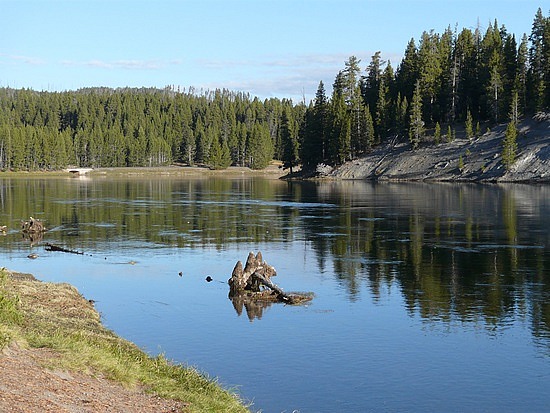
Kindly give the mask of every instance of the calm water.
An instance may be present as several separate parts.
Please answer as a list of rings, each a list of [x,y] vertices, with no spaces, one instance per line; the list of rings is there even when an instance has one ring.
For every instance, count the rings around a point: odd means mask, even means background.
[[[224,180],[188,180],[168,178],[114,180],[59,179],[2,179],[0,195],[0,224],[14,228],[0,240],[0,266],[34,274],[42,280],[69,282],[94,301],[107,326],[152,354],[165,353],[168,358],[197,368],[254,402],[253,410],[268,412],[535,412],[550,411],[550,186],[492,186],[436,184],[292,183],[254,179]],[[227,281],[237,260],[245,260],[249,251],[259,251],[279,271],[275,282],[285,290],[315,292],[315,299],[307,306],[274,305],[237,311],[229,299]],[[20,220],[31,216],[42,219],[50,229],[41,241],[24,239],[17,229]],[[86,253],[81,255],[44,251],[44,241]],[[29,252],[38,253],[38,260],[27,259]],[[215,280],[209,284],[204,280],[208,274]]]

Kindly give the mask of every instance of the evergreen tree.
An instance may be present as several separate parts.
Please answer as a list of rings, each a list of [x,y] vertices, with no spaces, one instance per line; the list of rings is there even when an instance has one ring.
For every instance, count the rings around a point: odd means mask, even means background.
[[[301,143],[300,148],[301,158],[304,168],[309,170],[313,169],[319,164],[325,161],[327,152],[329,132],[328,131],[328,105],[323,82],[320,81],[314,100],[306,110],[304,116],[304,124],[300,134]]]
[[[342,72],[343,76],[343,89],[342,91],[344,95],[346,104],[349,108],[353,110],[356,106],[360,97],[360,91],[358,88],[359,83],[360,63],[362,61],[355,56],[351,56],[345,63],[345,67]]]
[[[543,35],[543,62],[544,84],[544,89],[545,93],[544,100],[544,105],[547,110],[550,106],[550,16],[546,18],[545,23]]]
[[[497,124],[501,114],[503,83],[503,52],[501,32],[499,30],[497,21],[495,20],[494,24],[489,26],[482,41],[482,57],[481,78],[485,90],[484,109],[482,113],[486,113]]]
[[[407,113],[408,115],[408,101],[405,95],[402,99],[399,91],[396,101],[397,101],[396,118],[397,134],[400,136],[406,136],[407,132],[408,124]]]
[[[502,160],[505,166],[506,170],[510,170],[512,167],[516,159],[517,145],[517,127],[515,123],[511,121],[508,124],[503,141]]]
[[[281,140],[283,147],[283,168],[289,168],[291,175],[293,172],[293,168],[299,164],[299,145],[297,129],[294,120],[289,115],[289,109],[285,108],[283,111],[281,121]]]
[[[520,112],[524,113],[527,107],[527,93],[528,71],[528,39],[526,34],[524,34],[518,48],[517,57],[517,67],[516,82],[514,88],[518,94],[518,108]]]
[[[209,168],[214,169],[225,169],[231,165],[231,158],[230,154],[229,149],[225,140],[215,137],[212,142],[209,153],[207,164]],[[222,140],[222,142],[219,141]]]
[[[320,81],[316,94],[313,112],[313,125],[314,141],[312,146],[316,146],[313,150],[313,163],[317,164],[326,160],[327,156],[328,136],[327,129],[329,122],[328,115],[328,101],[325,92],[324,83]]]
[[[265,124],[256,123],[248,135],[247,150],[248,162],[248,166],[253,169],[262,169],[268,166],[273,157],[274,150],[271,137],[269,131],[269,127]]]
[[[410,114],[409,139],[413,149],[417,148],[424,133],[424,122],[422,119],[422,98],[420,86],[420,81],[417,82],[411,103]]]
[[[426,119],[430,122],[434,120],[438,120],[438,114],[436,98],[440,91],[440,79],[442,75],[442,66],[441,57],[439,53],[439,36],[432,31],[423,33],[418,53],[420,70],[419,85],[423,99],[423,111]]]
[[[416,47],[414,38],[412,38],[407,45],[403,58],[397,70],[396,79],[397,87],[404,99],[410,100],[412,97],[416,82],[419,77],[419,70],[418,51]]]
[[[503,89],[502,107],[505,108],[510,107],[513,93],[517,91],[519,74],[518,59],[518,47],[514,35],[506,33],[504,29],[502,29],[501,34],[505,38],[503,46],[503,50],[502,54],[503,58],[502,69],[502,91]]]
[[[510,113],[509,115],[510,121],[516,125],[518,124],[520,115],[519,102],[519,97],[517,91],[514,91],[512,96],[512,100],[510,104]]]
[[[195,154],[196,146],[196,142],[193,131],[188,124],[184,123],[181,131],[182,135],[181,140],[181,148],[182,160],[190,166],[194,165]]]
[[[548,24],[546,19],[543,15],[541,8],[539,8],[536,14],[533,22],[532,29],[529,39],[531,45],[529,49],[528,96],[531,111],[539,111],[543,109],[544,105],[545,87],[545,69],[547,69],[545,62],[545,29]]]
[[[349,115],[345,104],[343,95],[337,92],[332,100],[332,123],[330,145],[330,160],[333,165],[340,165],[351,158],[351,128]]]
[[[374,143],[375,139],[375,133],[373,121],[370,110],[369,106],[363,106],[363,115],[362,117],[364,124],[363,128],[364,132],[361,139],[360,144],[360,152],[366,152],[371,149]]]
[[[437,146],[441,141],[441,128],[439,122],[436,122],[435,128],[434,131],[434,142]]]
[[[465,124],[465,128],[466,138],[471,141],[474,138],[473,121],[472,116],[470,111],[468,108]]]
[[[360,82],[362,96],[364,101],[364,104],[369,106],[373,111],[376,107],[379,94],[379,89],[382,73],[382,67],[383,63],[380,56],[382,52],[378,51],[372,56],[369,66],[367,68],[367,75],[361,79],[361,84]]]

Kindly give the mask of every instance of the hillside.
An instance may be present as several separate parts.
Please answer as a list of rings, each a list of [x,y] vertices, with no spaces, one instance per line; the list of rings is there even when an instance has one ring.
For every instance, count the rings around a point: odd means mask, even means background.
[[[550,114],[535,119],[531,118],[520,123],[519,128],[517,160],[510,171],[506,171],[501,156],[503,139],[506,125],[500,125],[471,141],[460,137],[449,143],[424,145],[413,151],[409,143],[387,144],[376,148],[365,157],[348,162],[333,170],[325,172],[322,177],[336,179],[362,179],[384,181],[452,181],[479,182],[530,182],[535,183],[550,182]],[[458,168],[462,157],[463,169]]]

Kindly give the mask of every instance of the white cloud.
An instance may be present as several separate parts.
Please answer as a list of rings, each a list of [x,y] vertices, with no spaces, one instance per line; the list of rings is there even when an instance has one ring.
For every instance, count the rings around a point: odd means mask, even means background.
[[[0,56],[4,56],[6,61],[12,64],[21,64],[34,66],[38,66],[43,65],[47,62],[42,59],[37,57],[36,57],[21,55],[14,55],[0,54]]]
[[[170,66],[183,64],[181,59],[175,59],[167,61],[163,60],[150,60],[128,59],[123,59],[110,61],[95,59],[85,61],[77,61],[65,60],[60,63],[66,66],[83,66],[95,68],[108,69],[142,70],[156,70],[163,69]]]
[[[224,88],[249,92],[253,95],[261,97],[286,97],[291,98],[296,102],[301,101],[305,96],[306,104],[314,97],[320,80],[324,83],[327,94],[331,93],[333,82],[337,73],[345,67],[345,62],[350,56],[354,55],[361,59],[361,68],[363,73],[368,65],[374,52],[366,51],[352,53],[314,54],[307,54],[259,58],[255,59],[202,60],[198,62],[205,70],[217,71],[222,70],[226,71],[225,80],[221,79],[214,82],[208,82],[200,86],[206,89]],[[400,55],[382,55],[383,60],[392,60],[394,70],[401,59]],[[218,73],[215,78],[219,78]]]

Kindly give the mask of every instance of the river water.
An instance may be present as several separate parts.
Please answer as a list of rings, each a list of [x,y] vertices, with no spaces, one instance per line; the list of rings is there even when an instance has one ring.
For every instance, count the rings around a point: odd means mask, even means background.
[[[293,183],[255,178],[228,179],[136,178],[119,179],[9,178],[0,179],[0,224],[11,228],[0,240],[0,264],[13,270],[32,273],[41,280],[73,283],[86,298],[94,299],[106,326],[154,355],[162,352],[177,363],[193,366],[253,403],[251,411],[278,412],[538,412],[550,410],[550,190],[549,186],[339,182],[335,183]],[[261,251],[265,260],[277,269],[276,283],[286,291],[314,292],[315,298],[306,305],[234,306],[228,298],[227,280],[237,260],[245,261],[249,251]],[[20,220],[31,216],[43,220],[49,229],[42,239],[25,239],[18,230]],[[45,251],[46,242],[84,253],[78,254]],[[32,252],[40,256],[35,260],[26,257]]]

